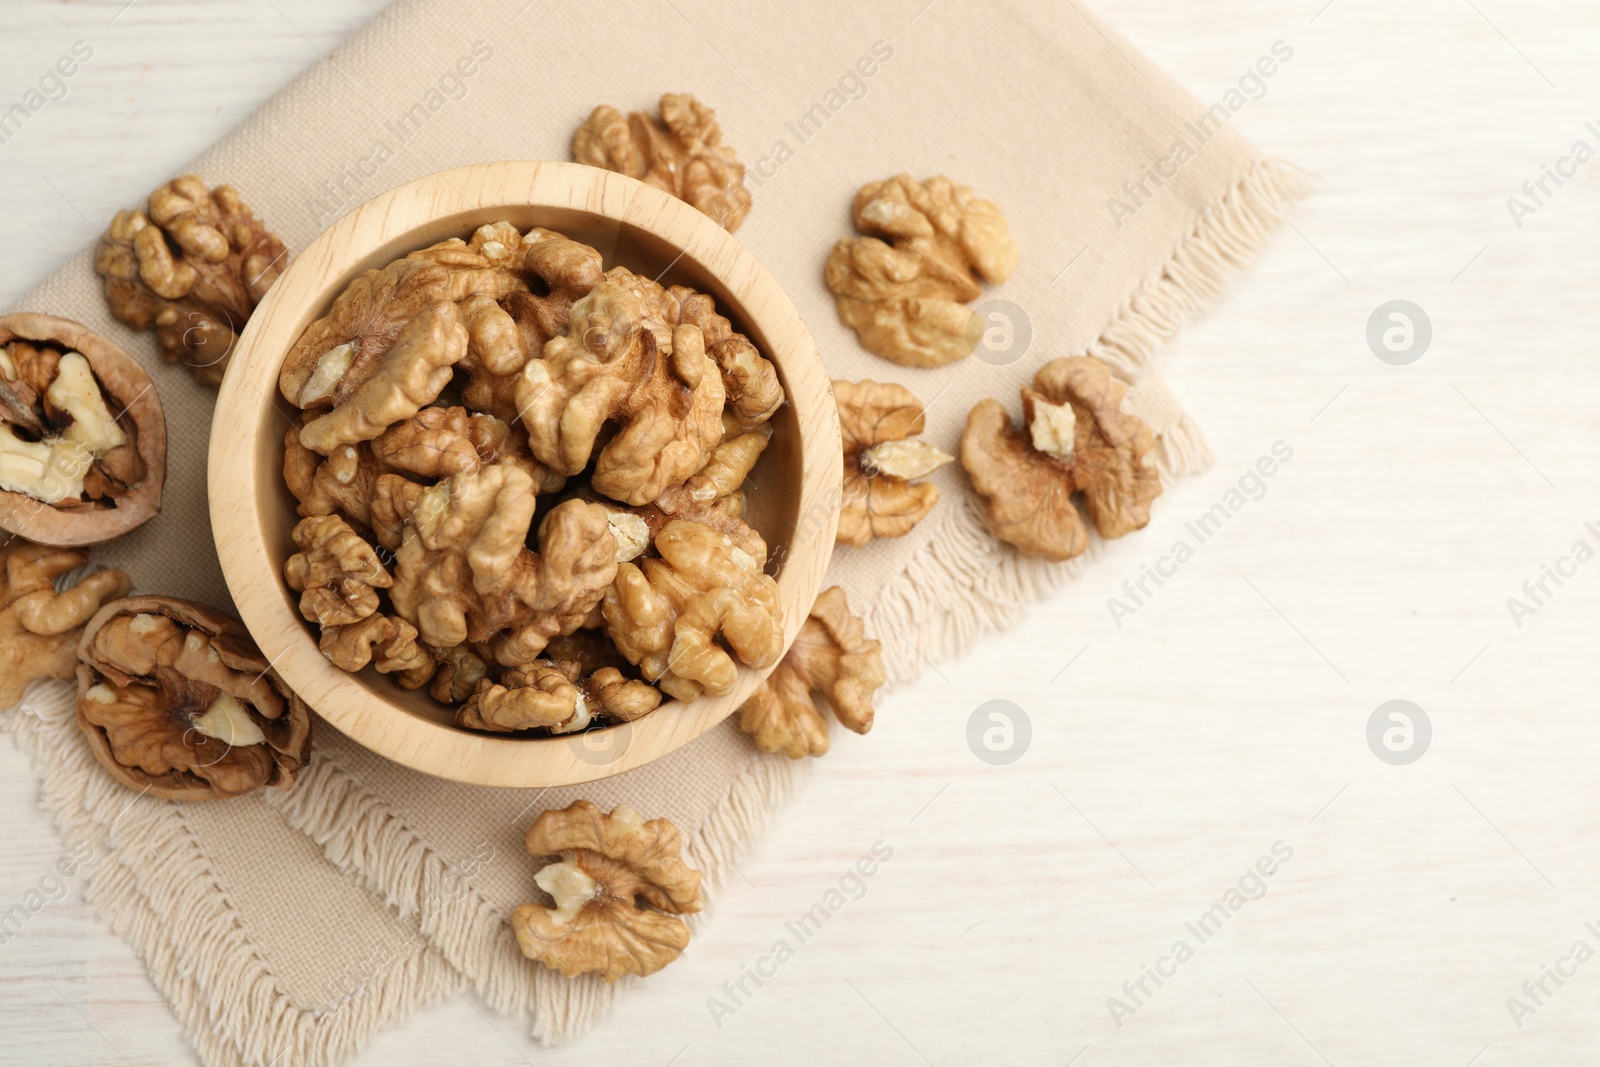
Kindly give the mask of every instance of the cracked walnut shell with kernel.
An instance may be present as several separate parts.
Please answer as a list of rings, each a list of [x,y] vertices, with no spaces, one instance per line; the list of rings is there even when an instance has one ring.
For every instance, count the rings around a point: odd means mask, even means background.
[[[242,795],[263,787],[288,787],[310,759],[311,722],[309,708],[285,686],[239,622],[204,605],[171,598],[146,596],[116,600],[104,605],[87,624],[78,646],[78,721],[98,762],[124,786],[165,799],[200,800]]]

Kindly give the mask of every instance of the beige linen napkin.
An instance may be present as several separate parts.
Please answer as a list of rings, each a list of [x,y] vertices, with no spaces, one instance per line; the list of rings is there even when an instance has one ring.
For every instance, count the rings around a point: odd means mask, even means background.
[[[834,377],[902,382],[929,403],[927,440],[955,453],[967,410],[986,395],[1018,408],[1018,389],[1047,358],[1089,352],[1132,382],[1131,403],[1159,435],[1158,461],[1169,480],[1208,462],[1202,438],[1150,368],[1157,351],[1255,255],[1300,183],[1293,169],[1263,159],[1230,128],[1230,97],[1207,109],[1076,4],[936,0],[790,5],[513,0],[467,5],[440,0],[400,0],[189,167],[213,183],[231,182],[292,249],[302,249],[329,221],[385,188],[440,169],[495,158],[567,158],[570,133],[596,103],[652,109],[661,91],[690,91],[716,108],[728,139],[750,166],[755,208],[738,235],[771,270],[803,313]],[[581,796],[673,818],[712,885],[808,765],[760,755],[730,722],[650,767],[577,790],[495,791],[430,779],[371,755],[319,722],[311,768],[288,794],[182,806],[134,796],[99,771],[76,733],[68,685],[39,684],[8,724],[38,764],[45,799],[68,838],[96,847],[90,898],[138,951],[208,1064],[337,1062],[377,1028],[456,988],[473,987],[495,1008],[527,1017],[540,1040],[568,1037],[595,1021],[627,982],[569,981],[520,957],[504,920],[535,893],[521,835],[538,812]],[[1017,274],[978,301],[991,331],[978,355],[937,371],[901,368],[865,353],[837,320],[820,276],[831,243],[850,232],[849,205],[859,184],[900,172],[950,175],[1003,206],[1023,253]],[[958,467],[938,472],[942,503],[909,537],[837,552],[830,574],[884,645],[889,675],[900,682],[1001,626],[1076,570],[1023,558],[992,540]],[[230,604],[210,546],[204,468],[213,394],[157,359],[154,343],[109,318],[86,251],[24,299],[22,308],[73,317],[110,336],[152,368],[170,425],[169,475],[164,513],[96,558],[128,569],[138,589]]]

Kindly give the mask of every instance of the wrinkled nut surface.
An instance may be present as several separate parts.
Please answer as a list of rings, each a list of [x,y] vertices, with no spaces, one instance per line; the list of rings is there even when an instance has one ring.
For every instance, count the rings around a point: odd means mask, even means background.
[[[77,648],[80,631],[105,602],[128,594],[129,578],[121,571],[106,569],[87,576],[63,592],[57,592],[54,580],[88,562],[87,550],[41,546],[15,538],[0,546],[0,657],[0,710],[17,705],[30,684],[40,678],[72,679],[77,663]]]
[[[101,765],[125,786],[166,799],[199,800],[241,795],[266,786],[287,787],[309,760],[311,723],[308,707],[284,686],[239,622],[206,606],[165,597],[135,597],[108,602],[90,620],[78,644],[78,721]]]
[[[115,539],[147,521],[160,510],[165,475],[166,427],[158,397],[143,369],[121,349],[75,322],[46,315],[21,313],[0,317],[0,528],[39,543],[67,546],[93,545]]]
[[[291,556],[285,565],[285,576],[291,588],[301,593],[300,610],[305,619],[327,626],[340,626],[357,622],[372,615],[379,607],[378,589],[391,587],[393,580],[372,548],[338,514],[305,518],[295,527],[292,536],[301,551]]]
[[[683,863],[681,836],[668,819],[644,820],[636,810],[622,804],[605,815],[591,802],[580,799],[564,810],[542,812],[527,832],[525,846],[534,857],[556,857],[537,872],[534,883],[551,898],[553,905],[523,904],[515,910],[510,924],[523,954],[570,977],[592,972],[612,983],[625,974],[649,976],[676,959],[689,942],[689,928],[678,916],[701,910],[700,874]]]
[[[769,420],[785,400],[777,369],[703,294],[679,285],[668,289],[621,266],[606,272],[600,252],[554,231],[499,223],[483,225],[468,238],[441,241],[355,279],[295,343],[279,373],[279,392],[300,411],[284,434],[283,476],[301,515],[284,573],[329,662],[351,673],[371,667],[452,706],[462,729],[546,736],[635,719],[656,709],[663,696],[639,658],[660,666],[665,691],[687,698],[732,686],[735,661],[770,666],[781,642],[774,582],[761,572],[768,545],[744,518],[746,481],[774,434]],[[623,563],[632,567],[631,596],[620,597],[615,617],[644,636],[618,636],[602,608]],[[717,542],[694,550],[666,531],[675,522]]]
[[[730,146],[722,144],[722,132],[713,110],[687,94],[663,94],[659,106],[659,118],[638,110],[625,117],[613,107],[600,105],[574,133],[571,151],[576,162],[621,173],[648,183],[692,205],[731,233],[736,230],[750,210],[753,199],[743,184],[745,169]]]
[[[788,653],[758,690],[739,709],[739,724],[764,752],[784,751],[791,759],[825,754],[829,748],[828,728],[815,698],[823,698],[843,726],[861,735],[869,731],[873,721],[872,695],[886,680],[878,641],[866,638],[862,620],[850,614],[844,591],[835,585],[821,593]]]
[[[761,355],[756,347],[745,335],[734,330],[729,320],[717,312],[711,297],[683,286],[673,286],[665,292],[677,306],[676,324],[692,325],[701,331],[704,350],[721,370],[728,414],[734,418],[740,428],[748,429],[766,422],[784,402],[784,394],[775,366]]]
[[[395,562],[391,598],[398,614],[416,627],[425,643],[447,648],[466,642],[496,642],[497,658],[508,667],[533,660],[551,636],[577,629],[597,605],[615,575],[616,547],[603,508],[575,500],[556,506],[541,523],[539,554],[524,547],[536,505],[531,478],[515,466],[499,464],[465,473],[422,491],[408,519]]]
[[[864,348],[898,364],[922,367],[942,366],[970,354],[981,335],[981,323],[966,305],[981,294],[980,281],[1002,283],[1016,267],[1020,255],[998,206],[941,176],[921,182],[905,174],[863,186],[852,205],[855,225],[865,235],[837,241],[825,268],[825,282],[835,297],[840,321],[854,330]]]
[[[1154,437],[1142,420],[1122,409],[1127,390],[1104,363],[1090,357],[1055,359],[1043,367],[1023,394],[1025,428],[1018,430],[998,400],[984,400],[970,411],[962,443],[961,461],[978,492],[986,498],[989,521],[996,536],[1026,553],[1060,561],[1079,555],[1088,547],[1087,533],[1072,497],[1079,492],[1100,537],[1117,538],[1148,524],[1151,504],[1162,490],[1153,455]]]
[[[596,491],[625,503],[642,506],[702,468],[721,439],[725,393],[719,368],[706,354],[702,332],[691,324],[670,325],[675,304],[658,284],[618,266],[572,307],[567,331],[546,344],[542,359],[528,362],[517,390],[517,401],[535,458],[561,475],[576,475],[595,457],[591,483]],[[600,434],[610,423],[621,428],[595,453]]]
[[[656,709],[662,701],[660,692],[644,681],[626,677],[616,666],[606,666],[587,672],[578,660],[540,660],[505,671],[498,683],[486,677],[477,682],[472,694],[458,710],[456,721],[463,728],[493,732],[513,732],[546,728],[551,734],[577,733],[597,722],[612,723],[632,721]]]
[[[694,700],[704,692],[722,696],[733,689],[737,672],[734,656],[748,667],[763,668],[775,663],[783,649],[782,614],[776,582],[762,571],[765,560],[745,553],[726,536],[703,524],[674,519],[663,527],[654,541],[659,557],[618,564],[615,581],[606,591],[601,607],[608,631],[621,653],[663,691],[680,700]]]
[[[891,383],[834,381],[833,388],[839,412],[843,442],[843,489],[837,541],[859,547],[876,538],[904,536],[931,511],[940,496],[936,486],[915,481],[952,461],[953,457],[915,438],[926,428],[923,405],[906,387]]]
[[[234,344],[253,311],[288,262],[287,250],[227,184],[210,191],[198,176],[186,175],[158,188],[148,197],[148,211],[118,211],[97,249],[95,269],[104,279],[105,294],[114,317],[137,330],[154,329],[166,360],[186,364],[203,385],[220,385]]]
[[[328,456],[337,446],[375,439],[395,423],[414,417],[426,405],[434,401],[453,377],[453,368],[466,352],[467,334],[454,304],[444,300],[427,306],[400,331],[393,344],[361,384],[352,389],[343,402],[308,422],[300,431],[301,443],[314,452]]]

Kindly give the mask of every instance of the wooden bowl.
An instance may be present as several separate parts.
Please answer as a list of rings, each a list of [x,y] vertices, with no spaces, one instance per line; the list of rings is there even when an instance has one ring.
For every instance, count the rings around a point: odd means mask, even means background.
[[[325,659],[282,574],[298,514],[282,476],[283,436],[293,409],[278,393],[277,379],[285,354],[358,274],[449,237],[467,237],[482,224],[505,220],[524,230],[538,224],[598,248],[608,268],[620,264],[669,284],[685,284],[714,296],[718,309],[776,365],[789,400],[773,419],[774,437],[746,486],[750,521],[767,540],[784,613],[785,647],[793,640],[818,594],[834,543],[842,445],[829,379],[813,340],[791,301],[751,253],[707,217],[673,197],[625,176],[572,163],[514,161],[466,166],[413,181],[366,202],[322,234],[285,271],[252,316],[236,348],[218,398],[209,454],[209,494],[213,529],[222,568],[243,623],[284,680],[332,725],[378,754],[429,774],[482,785],[528,788],[574,784],[609,776],[649,763],[706,732],[741,705],[769,672],[742,669],[731,693],[686,703],[670,701],[636,722],[568,737],[525,739],[471,733],[452,725],[453,710],[370,669],[350,675]]]

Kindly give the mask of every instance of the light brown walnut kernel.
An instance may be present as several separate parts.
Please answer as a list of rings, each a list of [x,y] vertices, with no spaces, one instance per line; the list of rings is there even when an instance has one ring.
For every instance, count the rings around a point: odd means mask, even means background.
[[[464,728],[492,732],[514,732],[545,728],[557,733],[583,729],[589,721],[587,703],[568,672],[549,660],[535,660],[523,666],[506,670],[498,682],[486,677],[479,681],[470,697],[457,711],[456,724]]]
[[[784,393],[774,365],[763,357],[745,335],[734,331],[728,319],[718,313],[711,297],[684,286],[672,286],[666,293],[678,306],[677,323],[693,325],[700,329],[706,354],[716,363],[721,372],[728,411],[743,429],[767,422],[783,403]]]
[[[230,185],[208,190],[201,178],[188,174],[156,189],[148,198],[148,211],[119,211],[100,242],[94,262],[112,312],[121,322],[139,330],[154,329],[166,360],[186,364],[203,385],[220,385],[233,347],[253,311],[288,261],[286,246],[258,220]]]
[[[596,249],[572,240],[557,232],[535,227],[524,236],[522,269],[536,281],[535,291],[513,293],[502,302],[520,330],[530,356],[538,356],[547,342],[567,330],[572,305],[591,291],[604,278],[603,259]]]
[[[661,556],[618,565],[615,583],[606,590],[602,606],[606,629],[621,653],[664,692],[680,700],[694,700],[704,692],[722,696],[733,689],[737,674],[734,657],[751,668],[769,667],[783,651],[782,613],[775,581],[761,570],[766,560],[743,552],[728,537],[702,524],[675,520],[663,526],[654,543]]]
[[[338,514],[304,518],[291,533],[300,551],[290,556],[285,565],[284,574],[289,587],[300,593],[300,611],[307,620],[321,624],[325,629],[355,623],[372,616],[379,606],[378,589],[391,587],[392,579],[372,548]]]
[[[348,624],[324,624],[319,642],[320,649],[327,658],[342,670],[356,673],[370,664],[382,673],[398,675],[400,684],[407,689],[420,688],[434,677],[437,664],[432,654],[417,642],[417,630],[405,620],[373,612]]]
[[[925,430],[924,405],[906,387],[891,383],[834,381],[833,388],[839,412],[843,444],[843,488],[837,540],[859,548],[876,538],[904,536],[933,509],[940,495],[935,485],[913,481],[952,461],[951,456],[914,438]]]
[[[340,445],[372,440],[396,423],[410,418],[436,399],[452,378],[454,366],[466,352],[467,337],[454,304],[440,301],[425,308],[404,327],[368,377],[337,406],[311,420],[300,430],[301,443],[311,450],[327,456]]]
[[[645,521],[651,540],[666,522],[679,519],[701,523],[729,536],[737,547],[751,556],[766,558],[767,546],[760,534],[743,521],[743,485],[770,441],[772,433],[770,425],[764,423],[745,430],[732,414],[724,414],[724,439],[713,451],[705,466],[681,485],[668,488],[650,505],[638,510]]]
[[[292,426],[285,432],[283,472],[286,484],[298,502],[297,512],[301,517],[341,514],[354,523],[369,525],[372,500],[377,493],[377,483],[384,470],[367,442],[337,446],[326,458],[300,444],[300,426]]]
[[[464,644],[447,648],[431,650],[438,663],[438,669],[431,681],[430,694],[438,702],[448,704],[459,704],[471,696],[479,681],[488,676],[488,664],[468,645]]]
[[[284,398],[299,408],[311,410],[343,404],[376,370],[404,328],[429,306],[450,299],[449,272],[434,264],[402,259],[358,277],[335,300],[329,314],[311,324],[289,352],[279,376],[279,389]]]
[[[615,544],[602,508],[575,500],[556,506],[540,525],[539,554],[524,547],[535,509],[533,482],[522,469],[497,463],[477,471],[464,472],[420,492],[407,520],[395,563],[391,599],[398,614],[416,626],[424,642],[435,647],[450,647],[466,641],[495,643],[499,662],[512,667],[533,660],[551,635],[577,629],[599,601],[615,573]]]
[[[483,225],[467,240],[450,238],[406,255],[408,261],[430,263],[444,268],[449,272],[450,286],[448,299],[459,303],[483,294],[498,301],[516,292],[527,291],[528,285],[520,272],[523,238],[508,221]]]
[[[525,843],[530,856],[555,858],[539,870],[534,880],[555,905],[523,904],[514,911],[511,924],[523,954],[570,977],[593,972],[612,983],[625,974],[650,975],[676,959],[689,942],[689,927],[678,917],[702,909],[701,874],[683,863],[681,837],[676,827],[666,819],[645,820],[633,809],[622,805],[605,815],[590,801],[578,800],[564,810],[543,812],[528,830]]]
[[[371,443],[374,456],[383,467],[433,481],[496,463],[507,463],[525,470],[533,480],[537,494],[559,492],[566,480],[541,465],[528,454],[526,436],[519,426],[508,424],[493,415],[469,412],[465,407],[433,407],[423,408],[417,415],[393,425]]]
[[[165,799],[196,800],[240,795],[267,786],[288,787],[310,759],[311,719],[307,706],[284,685],[239,622],[204,605],[163,597],[134,597],[108,602],[89,622],[78,645],[78,722],[100,764],[125,786]]]
[[[665,94],[660,98],[659,118],[638,110],[625,118],[615,108],[599,105],[573,135],[572,152],[575,162],[615,171],[643,181],[689,203],[733,233],[749,212],[753,200],[743,184],[745,169],[730,146],[722,144],[722,132],[713,111],[687,94]]]
[[[31,683],[40,678],[72,679],[77,663],[77,647],[80,631],[104,602],[125,596],[131,587],[126,573],[106,568],[84,577],[65,590],[57,593],[55,579],[86,564],[90,555],[86,549],[45,547],[14,538],[0,547],[0,660],[0,710],[16,706]]]
[[[643,505],[700,469],[722,437],[721,417],[725,396],[718,367],[705,353],[701,330],[691,325],[670,326],[669,301],[659,284],[619,267],[572,307],[568,330],[546,344],[542,358],[527,362],[516,398],[535,458],[560,474],[576,475],[596,456],[591,481],[595,490],[624,503]],[[608,423],[621,424],[615,435],[594,455],[601,433]]]
[[[384,473],[375,478],[369,510],[369,523],[378,544],[391,553],[397,551],[403,542],[406,523],[427,487],[398,474]]]
[[[898,364],[922,367],[938,367],[969,355],[981,336],[981,321],[964,305],[981,295],[980,280],[998,284],[1014,271],[1020,255],[997,206],[941,176],[919,182],[903,174],[861,187],[853,205],[855,226],[866,236],[842,239],[836,244],[825,267],[825,282],[835,297],[840,321],[854,330],[864,348]]]
[[[869,731],[873,722],[872,695],[886,680],[878,641],[866,638],[862,620],[850,614],[844,591],[835,585],[821,593],[787,654],[757,692],[739,708],[739,724],[764,752],[784,751],[791,758],[822,755],[829,750],[828,728],[815,698],[822,697],[843,726],[861,735]]]
[[[1123,410],[1126,389],[1105,364],[1088,356],[1056,359],[1045,365],[1022,395],[1026,428],[1019,430],[999,402],[985,399],[971,410],[963,438],[961,460],[978,492],[986,498],[989,521],[996,536],[1026,553],[1061,561],[1081,554],[1088,546],[1086,530],[1072,499],[1079,492],[1101,538],[1118,538],[1149,523],[1151,503],[1162,491],[1153,456],[1154,436],[1141,419]]]

